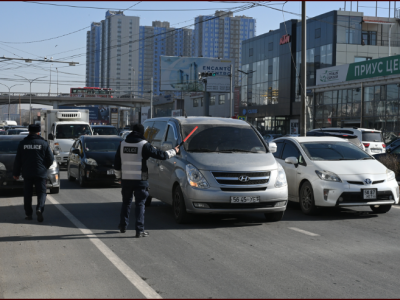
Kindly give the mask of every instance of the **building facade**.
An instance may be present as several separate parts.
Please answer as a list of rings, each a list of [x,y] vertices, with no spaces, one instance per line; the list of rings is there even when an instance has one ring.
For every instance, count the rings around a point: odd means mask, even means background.
[[[299,124],[302,87],[300,83],[301,53],[301,22],[297,20],[289,20],[280,24],[280,28],[243,42],[242,51],[241,77],[239,77],[241,84],[241,96],[240,115],[244,116],[263,133],[277,133],[286,134],[290,133],[291,124]],[[307,63],[307,86],[316,86],[316,71],[324,68],[389,56],[389,50],[392,55],[400,54],[400,30],[396,19],[364,16],[362,12],[340,11],[332,11],[307,20],[307,51],[306,55]],[[309,88],[306,95],[311,96]]]
[[[101,81],[100,83],[101,57],[101,43],[102,31],[101,23],[93,22],[91,25],[91,30],[87,32],[86,61],[86,86],[91,87],[100,87]]]
[[[242,66],[242,41],[252,38],[256,35],[256,23],[254,19],[246,16],[233,16],[233,12],[220,11],[216,11],[214,16],[200,16],[195,18],[194,41],[194,57],[229,58],[234,60],[236,66]],[[239,78],[238,73],[236,70],[234,76],[235,80],[234,85],[239,86]]]

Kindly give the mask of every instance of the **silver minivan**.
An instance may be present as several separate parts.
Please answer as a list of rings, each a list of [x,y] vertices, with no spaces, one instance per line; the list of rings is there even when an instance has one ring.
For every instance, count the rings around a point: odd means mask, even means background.
[[[175,219],[178,223],[186,223],[190,218],[190,214],[200,214],[243,213],[256,212],[263,213],[268,221],[278,221],[282,219],[288,201],[288,190],[285,172],[280,164],[276,162],[272,153],[276,151],[276,146],[273,142],[268,147],[262,137],[253,126],[244,121],[225,118],[203,117],[167,117],[150,119],[144,121],[145,133],[145,138],[155,147],[165,151],[171,149],[180,143],[197,127],[193,133],[181,147],[178,155],[168,160],[163,161],[150,158],[147,162],[149,177],[149,191],[151,196],[146,205],[150,205],[152,197],[172,205]]]

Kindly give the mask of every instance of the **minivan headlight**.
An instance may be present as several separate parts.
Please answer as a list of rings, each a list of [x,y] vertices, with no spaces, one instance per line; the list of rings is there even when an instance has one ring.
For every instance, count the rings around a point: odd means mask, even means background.
[[[188,182],[192,187],[200,188],[204,189],[209,188],[209,184],[201,173],[197,168],[190,164],[186,165],[186,171]]]
[[[316,170],[315,172],[321,180],[337,182],[342,182],[339,176],[332,172],[327,171],[323,170],[323,171]]]
[[[53,161],[53,163],[50,167],[49,169],[51,169],[55,170],[56,169],[58,165],[56,161]]]
[[[394,180],[395,178],[395,173],[392,171],[388,169],[386,170],[387,180],[387,181]]]
[[[276,188],[279,188],[287,185],[287,181],[285,172],[281,164],[277,163],[278,165],[278,172],[275,185]]]
[[[97,163],[94,159],[90,158],[85,158],[84,161],[87,165],[96,166],[97,166]]]
[[[0,162],[0,170],[2,171],[6,171],[6,168],[4,164]]]

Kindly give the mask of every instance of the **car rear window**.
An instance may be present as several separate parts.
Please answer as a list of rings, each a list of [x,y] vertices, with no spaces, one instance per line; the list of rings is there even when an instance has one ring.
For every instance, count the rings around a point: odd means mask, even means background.
[[[383,142],[382,137],[380,132],[362,132],[362,139],[363,141],[376,142]]]
[[[16,154],[17,152],[18,146],[20,142],[20,140],[16,140],[8,141],[2,140],[0,143],[0,154]]]

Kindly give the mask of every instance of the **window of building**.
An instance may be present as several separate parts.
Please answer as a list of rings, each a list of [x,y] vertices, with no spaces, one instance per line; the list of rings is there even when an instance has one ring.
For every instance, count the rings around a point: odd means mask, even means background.
[[[268,67],[268,74],[272,74],[273,72],[273,66],[271,65],[269,66]]]
[[[250,48],[249,51],[249,57],[252,56],[253,56],[253,48]]]
[[[373,58],[371,57],[358,57],[356,56],[354,60],[354,62],[360,62],[370,60]]]
[[[198,99],[193,99],[193,107],[198,107]]]
[[[219,95],[219,105],[225,104],[225,95]]]
[[[320,38],[321,34],[321,28],[317,28],[316,30],[315,28],[315,36],[316,40],[318,38]]]
[[[377,32],[373,31],[362,31],[362,45],[377,45],[377,41],[376,36],[377,36]]]
[[[210,106],[215,105],[215,99],[216,97],[215,96],[211,96],[210,99]]]
[[[272,51],[273,49],[273,42],[270,42],[268,45],[268,51]]]

